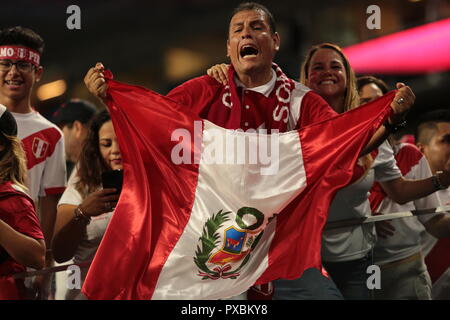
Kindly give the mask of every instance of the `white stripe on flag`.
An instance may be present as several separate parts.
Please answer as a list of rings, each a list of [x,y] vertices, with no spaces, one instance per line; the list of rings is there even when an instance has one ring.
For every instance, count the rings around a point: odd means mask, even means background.
[[[169,256],[162,270],[152,299],[215,299],[235,296],[247,290],[258,279],[268,266],[268,254],[276,226],[276,217],[268,224],[268,219],[283,209],[282,205],[287,203],[298,195],[306,186],[306,175],[304,169],[298,132],[279,133],[279,154],[283,154],[276,173],[272,175],[261,175],[261,164],[220,164],[200,162],[196,195],[190,219],[181,237]],[[208,219],[217,218],[219,213],[231,212],[224,216],[229,219],[220,226],[208,224],[217,238],[213,241],[214,245],[201,268],[194,262],[194,258],[199,257],[197,248],[204,249],[206,245],[200,239],[206,228]],[[240,227],[236,218],[240,209],[247,207],[263,213],[263,223],[255,230],[246,229],[241,227],[257,225],[257,216],[250,214],[243,215]],[[270,135],[236,132],[231,135],[234,144],[239,139],[246,138],[250,141],[254,138],[272,139]],[[229,132],[206,121],[204,130],[216,129],[224,139]],[[202,150],[209,148],[214,141],[207,141],[202,140]],[[267,225],[257,245],[252,248],[264,225]],[[245,259],[245,251],[251,252],[249,259]],[[220,295],[217,295],[217,288],[220,288]]]

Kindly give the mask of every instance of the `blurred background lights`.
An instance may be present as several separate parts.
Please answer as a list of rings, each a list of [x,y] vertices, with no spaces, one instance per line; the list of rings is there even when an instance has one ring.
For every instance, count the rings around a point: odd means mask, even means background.
[[[57,97],[64,94],[67,88],[67,84],[66,84],[65,80],[58,80],[45,84],[41,85],[37,90],[37,95],[38,99],[42,101]]]

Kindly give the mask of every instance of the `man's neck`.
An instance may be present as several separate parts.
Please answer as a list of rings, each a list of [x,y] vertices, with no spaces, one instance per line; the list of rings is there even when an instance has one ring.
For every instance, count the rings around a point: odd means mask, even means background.
[[[32,112],[33,110],[30,104],[29,99],[24,99],[20,101],[12,100],[14,99],[2,98],[0,96],[0,104],[2,104],[6,106],[8,110],[8,111],[16,113],[23,113],[23,114]]]
[[[269,69],[263,72],[242,73],[236,72],[236,74],[239,80],[246,88],[253,88],[261,86],[267,84],[271,80],[273,75],[272,68]]]

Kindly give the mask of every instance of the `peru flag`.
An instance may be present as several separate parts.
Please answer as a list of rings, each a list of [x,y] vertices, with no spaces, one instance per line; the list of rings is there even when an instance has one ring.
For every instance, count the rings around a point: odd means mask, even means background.
[[[109,80],[109,92],[108,105],[124,159],[124,184],[119,202],[84,283],[83,291],[89,299],[220,299],[240,294],[254,284],[264,283],[279,278],[298,278],[306,268],[321,268],[320,250],[322,229],[326,221],[329,204],[336,191],[350,181],[359,152],[389,114],[393,92],[370,104],[300,130],[279,134],[266,134],[223,129],[190,113],[187,109],[173,101],[149,90]]]

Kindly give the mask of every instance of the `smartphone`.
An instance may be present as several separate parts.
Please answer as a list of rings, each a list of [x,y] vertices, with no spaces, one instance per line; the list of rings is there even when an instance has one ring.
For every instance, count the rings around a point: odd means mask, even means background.
[[[114,188],[117,190],[116,194],[120,194],[122,188],[123,180],[123,170],[110,170],[112,171],[107,171],[102,174],[102,184],[104,189],[109,188]]]

